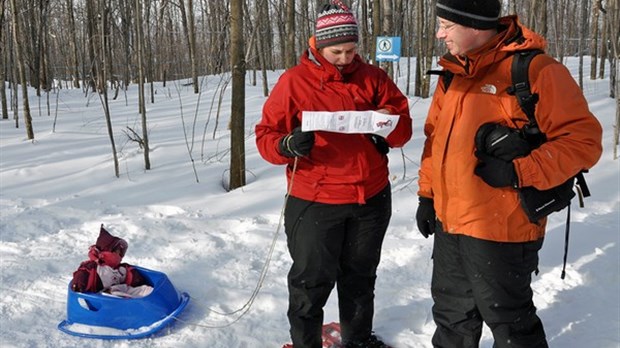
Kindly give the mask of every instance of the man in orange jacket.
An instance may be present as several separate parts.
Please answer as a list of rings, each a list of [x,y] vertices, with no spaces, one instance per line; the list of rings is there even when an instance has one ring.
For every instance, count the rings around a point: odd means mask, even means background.
[[[535,110],[535,118],[547,141],[524,156],[497,158],[477,151],[475,144],[476,133],[482,125],[490,123],[516,130],[528,124],[528,118],[521,109],[514,95],[508,94],[507,89],[512,85],[511,74],[512,56],[518,51],[545,48],[545,40],[520,24],[516,16],[500,17],[501,2],[497,0],[437,0],[439,28],[435,36],[444,42],[448,51],[438,63],[454,75],[448,89],[444,80],[440,78],[425,124],[426,137],[419,174],[419,204],[416,216],[418,227],[425,238],[434,233],[433,268],[431,290],[434,301],[433,314],[437,328],[432,340],[434,347],[478,347],[483,322],[489,326],[495,339],[495,347],[547,347],[545,333],[532,300],[531,274],[538,266],[538,252],[542,245],[546,226],[546,217],[532,224],[519,202],[518,189],[528,187],[544,190],[560,185],[581,171],[592,167],[598,160],[602,152],[600,124],[590,111],[581,91],[566,68],[546,54],[536,55],[529,67],[530,90],[540,97]],[[502,151],[516,154],[523,145],[518,137],[513,137]]]

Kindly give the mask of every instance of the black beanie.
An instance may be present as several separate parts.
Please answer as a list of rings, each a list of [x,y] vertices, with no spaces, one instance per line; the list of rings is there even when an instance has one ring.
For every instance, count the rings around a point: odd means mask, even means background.
[[[502,3],[498,0],[438,0],[436,5],[437,15],[439,17],[464,26],[477,29],[492,29],[497,27]]]

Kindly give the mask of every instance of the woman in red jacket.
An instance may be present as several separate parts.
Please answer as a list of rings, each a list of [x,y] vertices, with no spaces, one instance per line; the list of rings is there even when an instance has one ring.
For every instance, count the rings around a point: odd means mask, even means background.
[[[358,30],[355,18],[349,9],[338,0],[322,8],[317,19],[317,30],[299,64],[282,75],[264,105],[262,120],[256,127],[256,141],[259,152],[269,163],[286,165],[287,178],[292,185],[285,209],[285,228],[288,246],[293,263],[288,276],[290,333],[295,347],[321,347],[321,330],[324,306],[333,287],[337,284],[340,319],[343,341],[350,347],[384,347],[372,333],[374,287],[382,243],[391,215],[391,193],[388,178],[388,152],[390,147],[401,147],[410,139],[412,130],[407,99],[383,70],[363,62],[357,52]],[[400,116],[397,125],[386,138],[372,134],[345,134],[325,131],[301,132],[302,111],[366,111],[370,110]]]

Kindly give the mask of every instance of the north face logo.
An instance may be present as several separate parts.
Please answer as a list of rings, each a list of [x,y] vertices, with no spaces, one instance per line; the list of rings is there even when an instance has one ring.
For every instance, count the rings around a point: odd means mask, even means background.
[[[480,88],[483,93],[492,94],[496,94],[497,92],[497,87],[491,84],[486,84]]]

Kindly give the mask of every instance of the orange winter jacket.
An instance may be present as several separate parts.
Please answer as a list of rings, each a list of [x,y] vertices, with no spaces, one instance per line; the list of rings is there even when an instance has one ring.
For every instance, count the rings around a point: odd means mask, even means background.
[[[455,74],[446,92],[440,79],[430,107],[424,130],[426,137],[419,174],[419,196],[433,198],[437,217],[447,232],[466,235],[486,240],[505,242],[521,242],[537,240],[545,235],[546,218],[536,224],[530,223],[519,202],[517,190],[510,188],[493,188],[473,173],[477,162],[474,138],[479,127],[484,123],[493,122],[519,128],[528,123],[528,117],[521,110],[514,95],[509,95],[506,90],[511,84],[512,52],[529,49],[544,49],[544,39],[521,25],[516,16],[502,17],[500,32],[487,44],[467,56],[457,59],[449,54],[441,58],[439,65]],[[534,58],[529,69],[531,92],[540,95],[535,114],[540,130],[546,134],[548,141],[525,157],[513,160],[520,187],[532,186],[538,189],[548,189],[562,183],[582,170],[591,168],[600,158],[602,151],[602,130],[600,124],[590,111],[584,96],[567,69],[548,55],[541,54]]]
[[[386,109],[392,114],[400,116],[397,126],[386,139],[390,147],[401,147],[411,138],[412,126],[407,99],[381,68],[364,63],[358,55],[342,72],[323,58],[312,46],[302,57],[300,64],[288,70],[281,76],[264,105],[262,118],[255,128],[257,148],[264,159],[274,164],[287,164],[287,177],[290,183],[294,160],[279,153],[279,140],[300,125],[303,111],[360,111]],[[388,183],[388,157],[380,153],[366,134],[345,134],[321,131],[315,131],[315,143],[308,156],[299,157],[290,195],[306,200],[330,204],[362,203],[381,191]]]

